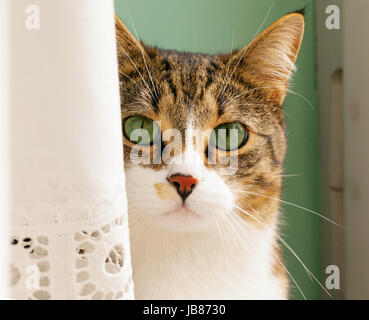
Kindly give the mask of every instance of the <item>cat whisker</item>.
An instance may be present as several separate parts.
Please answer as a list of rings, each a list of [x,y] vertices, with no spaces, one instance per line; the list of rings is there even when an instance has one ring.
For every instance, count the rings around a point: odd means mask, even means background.
[[[133,61],[129,55],[122,46],[118,43],[118,44],[120,47],[120,48],[125,55],[130,61],[132,65],[135,69],[143,81],[145,85],[151,94],[151,96],[155,99],[154,95],[153,95],[152,91],[145,80],[140,71],[139,71],[137,66]]]
[[[234,221],[232,215],[225,215],[220,217],[222,221],[222,222],[226,223],[228,227],[231,232],[229,234],[227,231],[227,234],[231,235],[232,239],[234,240],[236,244],[241,244],[244,249],[249,253],[250,253],[250,249],[247,245],[245,241],[241,236],[244,232],[239,225],[239,224]],[[234,245],[231,245],[228,251],[229,251],[231,255],[232,261],[237,261],[238,259],[233,250]],[[222,224],[220,224],[220,228],[222,229]]]
[[[143,91],[140,92],[144,93],[144,95],[148,96],[148,93],[147,92],[142,85],[127,75],[123,73],[120,74],[122,75],[128,79],[133,82]],[[127,95],[127,92],[124,92],[125,95]],[[133,97],[132,94],[131,96]]]
[[[140,52],[141,52],[145,67],[148,74],[155,93],[155,97],[153,97],[156,101],[157,103],[158,95],[158,94],[150,72],[145,58],[145,54],[141,46],[139,46]],[[127,13],[131,23],[137,39],[140,43],[140,39],[137,31],[134,24],[132,17],[125,0],[123,2],[125,7],[127,11]]]
[[[245,232],[241,228],[233,219],[232,215],[224,215],[223,217],[222,215],[222,220],[226,225],[224,226],[225,230],[229,230],[231,232],[227,232],[228,238],[229,236],[228,240],[231,244],[229,249],[231,256],[233,262],[238,261],[238,255],[235,254],[234,249],[237,245],[237,244],[241,244],[242,248],[248,253],[250,253],[250,249],[247,245],[246,241],[242,238],[242,232]]]
[[[279,257],[275,257],[279,262],[290,278],[297,288],[304,299],[304,300],[308,300],[307,299],[305,295],[300,287],[297,282],[284,264]]]
[[[146,90],[142,89],[141,93],[146,92],[140,97],[136,96],[127,92],[121,93],[121,96],[124,97],[129,97],[131,102],[125,102],[124,105],[127,109],[129,108],[133,108],[137,107],[137,105],[143,106],[150,105],[148,101],[149,98],[150,100],[150,96],[147,94]],[[122,115],[124,114],[123,110],[121,111]]]
[[[124,96],[122,95],[126,96],[131,97],[132,100],[137,100],[137,97],[127,92],[125,92],[120,95]]]
[[[258,223],[263,226],[264,225],[260,220],[256,218],[257,217],[253,215],[247,211],[236,205],[232,205],[236,208],[247,215],[249,217]]]
[[[238,240],[242,245],[248,253],[250,253],[250,249],[240,235],[241,234],[244,232],[236,221],[234,219],[238,217],[231,214],[226,216],[227,218],[225,219],[229,224],[233,232],[232,235],[234,237],[236,236]],[[252,232],[252,231],[247,225],[248,231],[248,232]]]
[[[247,90],[234,97],[228,101],[226,102],[228,103],[232,103],[236,101],[237,101],[237,99],[253,91],[261,89],[274,89],[277,87],[265,86],[260,86],[262,87],[258,87],[250,89]],[[303,95],[300,93],[296,92],[291,89],[287,88],[287,92],[301,98],[302,99],[312,108],[312,110],[316,111],[316,107]]]
[[[277,236],[277,237],[282,244],[291,252],[302,265],[305,270],[319,285],[325,292],[329,297],[332,297],[330,293],[327,290],[315,276],[310,270],[302,261],[298,255],[296,253],[288,244],[283,238],[278,235]]]
[[[282,243],[295,257],[301,264],[307,273],[310,279],[314,279],[325,292],[331,297],[329,293],[326,289],[315,276],[310,270],[302,261],[301,259],[296,253],[288,244],[286,241],[277,234],[276,235],[277,239],[282,242]],[[250,214],[250,213],[235,205],[235,207],[248,215],[248,216],[262,224],[256,217]],[[305,299],[306,299],[305,296],[295,281],[293,280],[296,285],[299,289]],[[256,212],[252,209],[255,213],[256,214],[258,213]],[[288,270],[287,273],[289,274]]]
[[[225,261],[227,265],[227,254],[225,246],[225,243],[222,231],[221,230],[217,219],[213,220],[215,221],[216,226],[218,230],[219,235],[222,243],[224,255]]]
[[[224,91],[223,89],[225,88],[225,82],[227,78],[230,67],[231,62],[231,58],[230,58],[227,63],[227,67],[225,77],[224,76],[220,92],[218,93],[217,98],[216,100],[219,101]],[[231,49],[230,56],[232,57],[234,42],[234,35],[233,33],[232,38]]]
[[[231,103],[237,100],[238,98],[243,96],[253,91],[255,91],[261,89],[269,89],[272,87],[268,86],[262,86],[258,87],[250,89],[247,90],[242,92],[238,95],[229,100],[228,103]]]
[[[233,107],[244,106],[264,106],[268,107],[270,105],[265,104],[251,103],[242,103],[238,104],[232,105]],[[286,116],[292,120],[292,121],[296,121],[290,114],[286,112],[286,110],[282,108],[283,109],[281,109],[285,116]]]
[[[255,215],[258,215],[258,212],[255,210],[250,206],[249,210],[250,209]],[[312,281],[312,277],[311,276],[307,270],[305,267],[305,269],[306,271],[311,281]],[[300,262],[304,267],[304,265],[299,257],[296,255],[296,257]],[[279,237],[277,234],[277,238]]]
[[[243,51],[237,62],[232,71],[229,77],[228,77],[226,85],[223,91],[223,93],[229,84],[229,81],[232,77],[239,64],[242,60],[245,55],[248,51],[248,47],[247,49]],[[267,12],[267,13],[258,29],[253,38],[257,35],[265,23],[265,22],[269,16],[272,9],[275,3],[275,0],[273,0],[273,1]],[[230,59],[231,61],[231,58]]]
[[[313,279],[310,273],[311,273],[310,271],[302,261],[300,257],[297,254],[288,244],[285,240],[278,235],[277,236],[278,240],[292,253],[301,264],[312,282],[313,280]]]
[[[259,33],[264,25],[270,14],[273,7],[274,7],[275,1],[276,0],[273,0],[273,1],[270,6],[261,24],[257,30],[253,38],[255,38]]]
[[[308,212],[312,213],[333,224],[339,227],[344,228],[346,228],[345,227],[322,215],[312,210],[298,205],[284,200],[261,194],[249,191],[243,190],[232,190],[236,192],[246,193],[262,197],[277,201],[279,201],[282,203],[295,207]]]
[[[303,175],[305,174],[301,173],[299,174],[287,174],[273,175],[272,178],[276,178],[280,177],[284,178],[293,177],[298,177]]]
[[[294,94],[295,95],[301,98],[306,102],[307,102],[312,109],[312,110],[316,111],[316,109],[314,105],[303,95],[292,90],[287,88],[288,93]]]

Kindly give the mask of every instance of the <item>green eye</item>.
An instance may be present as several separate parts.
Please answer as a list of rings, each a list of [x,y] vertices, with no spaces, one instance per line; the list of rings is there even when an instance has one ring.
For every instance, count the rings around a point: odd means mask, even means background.
[[[144,145],[149,145],[153,143],[153,142],[158,136],[160,132],[160,129],[157,123],[153,120],[140,116],[131,116],[124,121],[123,130],[125,135],[128,139],[134,143]],[[136,129],[140,129],[136,131]]]
[[[248,137],[248,133],[246,127],[241,124],[237,122],[231,122],[227,123],[224,123],[216,127],[213,131],[211,137],[211,143],[218,149],[227,151],[239,149],[241,147],[247,142]]]

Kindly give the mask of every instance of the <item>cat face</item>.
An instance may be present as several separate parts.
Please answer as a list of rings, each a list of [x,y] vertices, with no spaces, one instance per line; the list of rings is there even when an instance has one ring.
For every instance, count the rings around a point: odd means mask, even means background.
[[[228,54],[215,56],[167,51],[149,47],[136,41],[117,17],[117,37],[124,150],[129,212],[169,229],[188,232],[205,228],[209,225],[229,218],[231,212],[236,212],[244,219],[260,227],[274,223],[277,218],[281,185],[281,177],[286,146],[282,106],[286,93],[288,80],[293,69],[303,34],[304,20],[302,15],[295,13],[286,16],[274,23],[242,50]]]

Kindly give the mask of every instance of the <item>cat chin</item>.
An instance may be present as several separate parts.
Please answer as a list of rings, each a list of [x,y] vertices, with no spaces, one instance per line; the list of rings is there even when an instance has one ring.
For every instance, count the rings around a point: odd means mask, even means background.
[[[149,222],[160,228],[170,231],[183,233],[200,232],[206,231],[206,230],[211,228],[216,222],[213,216],[201,214],[188,208],[181,207],[176,209],[172,210],[153,216],[148,217]]]

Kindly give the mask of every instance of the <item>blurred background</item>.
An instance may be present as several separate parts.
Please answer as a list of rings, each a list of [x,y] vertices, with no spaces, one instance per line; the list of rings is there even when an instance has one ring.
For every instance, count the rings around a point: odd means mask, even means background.
[[[352,1],[300,0],[167,0],[115,0],[116,13],[132,32],[148,45],[168,49],[215,54],[241,48],[252,40],[256,34],[284,15],[296,11],[305,10],[306,24],[305,34],[289,94],[284,105],[287,127],[288,149],[285,168],[282,214],[281,234],[293,253],[282,243],[287,268],[307,299],[354,298],[369,298],[369,288],[368,271],[364,262],[369,260],[365,236],[368,223],[366,212],[368,170],[362,171],[368,157],[368,142],[360,131],[355,131],[356,135],[345,135],[358,125],[358,119],[369,113],[360,107],[366,96],[365,85],[369,79],[368,62],[364,55],[369,51],[357,50],[359,45],[367,46],[368,41],[366,31],[368,27],[364,13],[369,11],[369,1],[363,0]],[[339,284],[335,283],[335,288],[328,288],[326,284],[333,269],[330,265],[339,270]],[[303,299],[303,295],[292,282],[291,299]],[[358,37],[350,37],[345,46],[343,40],[344,32],[350,32]],[[344,225],[345,229],[327,221],[324,217]],[[351,87],[342,85],[350,78]],[[301,261],[314,276],[308,275]],[[355,79],[357,72],[361,73],[361,79]],[[361,89],[361,99],[356,98]],[[348,65],[342,73],[344,63]],[[356,153],[361,155],[352,157]]]

